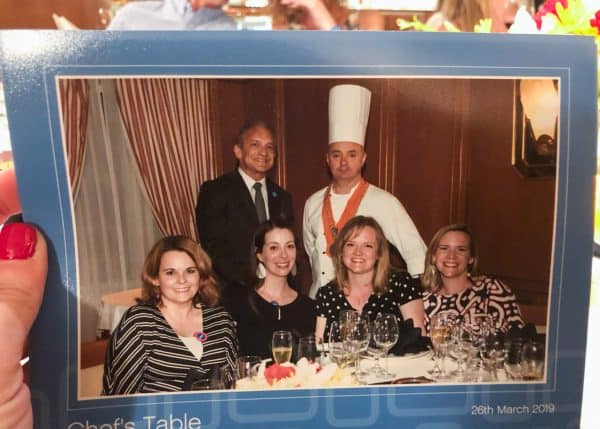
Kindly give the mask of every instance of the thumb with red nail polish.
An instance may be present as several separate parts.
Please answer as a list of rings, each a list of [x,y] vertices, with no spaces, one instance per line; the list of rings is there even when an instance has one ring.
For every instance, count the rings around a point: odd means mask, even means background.
[[[13,428],[31,428],[33,424],[29,389],[24,382],[22,369],[19,363],[28,334],[40,307],[47,273],[47,247],[43,236],[33,227],[26,224],[16,223],[3,226],[0,232],[0,427]],[[7,215],[20,211],[15,184],[14,175],[8,180],[4,180],[8,176],[3,176],[0,182],[0,223]]]

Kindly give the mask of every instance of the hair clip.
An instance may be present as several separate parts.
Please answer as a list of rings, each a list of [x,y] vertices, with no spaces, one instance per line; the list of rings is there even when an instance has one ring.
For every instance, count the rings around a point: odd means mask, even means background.
[[[202,343],[203,343],[207,340],[208,336],[206,333],[199,331],[195,332],[194,331],[193,335],[196,339]]]

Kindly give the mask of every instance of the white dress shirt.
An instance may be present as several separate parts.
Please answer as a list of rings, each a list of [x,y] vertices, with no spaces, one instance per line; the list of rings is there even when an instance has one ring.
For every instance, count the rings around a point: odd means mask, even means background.
[[[235,21],[219,8],[203,8],[193,11],[187,0],[150,0],[146,1],[134,1],[128,3],[118,10],[115,16],[108,25],[107,30],[233,30],[237,28]]]
[[[256,192],[253,186],[257,182],[262,184],[261,191],[265,205],[265,209],[266,219],[270,219],[269,213],[268,194],[266,179],[265,177],[258,181],[252,178],[248,175],[240,168],[238,168],[238,172],[239,172],[251,196],[254,203],[256,199]]]

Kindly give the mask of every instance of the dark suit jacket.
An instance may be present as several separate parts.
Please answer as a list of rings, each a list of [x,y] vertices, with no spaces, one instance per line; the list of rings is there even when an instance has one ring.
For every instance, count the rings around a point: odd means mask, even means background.
[[[212,259],[214,269],[219,276],[228,283],[244,283],[250,260],[251,246],[253,235],[259,224],[253,199],[237,169],[211,181],[205,182],[201,187],[198,197],[196,209],[196,219],[200,243]],[[290,194],[267,178],[267,183],[269,214],[270,220],[280,220],[293,223],[292,199]]]

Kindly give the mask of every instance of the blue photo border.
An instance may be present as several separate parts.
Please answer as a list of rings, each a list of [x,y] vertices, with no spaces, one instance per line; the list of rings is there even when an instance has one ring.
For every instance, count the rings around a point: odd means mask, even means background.
[[[195,416],[204,428],[267,427],[393,427],[448,428],[479,427],[578,427],[582,390],[590,274],[593,219],[593,195],[596,160],[596,53],[592,38],[553,36],[519,36],[470,34],[329,32],[99,32],[5,31],[0,34],[6,98],[16,171],[25,219],[41,227],[50,244],[49,274],[44,302],[31,336],[31,377],[36,427],[80,429],[87,423],[103,429],[121,427],[130,420],[135,428],[159,427],[159,419],[186,419],[189,429]],[[71,203],[60,126],[56,77],[199,76],[225,77],[456,77],[479,78],[552,77],[560,79],[561,111],[557,173],[553,264],[551,278],[548,375],[546,383],[450,386],[414,386],[158,395],[77,400],[77,310],[76,259]],[[529,406],[529,412],[499,415],[485,410],[502,406]],[[553,404],[554,412],[539,407],[537,414],[530,411],[534,404]]]

